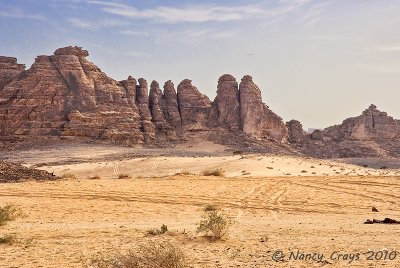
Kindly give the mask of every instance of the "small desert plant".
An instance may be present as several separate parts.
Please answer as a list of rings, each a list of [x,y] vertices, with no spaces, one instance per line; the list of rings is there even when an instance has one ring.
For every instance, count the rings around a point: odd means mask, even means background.
[[[13,205],[10,204],[3,207],[0,207],[0,225],[4,225],[7,221],[11,221],[16,219],[17,217],[22,216],[21,209]]]
[[[243,151],[239,150],[235,151],[233,151],[233,155],[239,155],[243,154]]]
[[[211,238],[215,240],[219,240],[220,239],[227,234],[230,226],[232,222],[231,221],[227,215],[222,212],[217,210],[212,210],[214,211],[208,211],[203,215],[203,219],[200,222],[197,229],[197,233],[204,233],[207,235],[211,234]]]
[[[223,177],[225,176],[225,172],[222,168],[219,168],[215,169],[208,169],[203,171],[202,174],[204,176],[218,176]]]
[[[131,250],[124,254],[118,254],[111,256],[98,255],[91,259],[89,267],[104,268],[180,268],[187,267],[184,254],[179,248],[167,241],[159,242],[150,241],[150,242],[141,245],[135,250]]]
[[[127,174],[119,174],[118,179],[128,179],[132,177]]]
[[[15,242],[16,240],[15,236],[13,235],[3,235],[5,236],[0,236],[0,244],[11,244]]]
[[[302,170],[301,173],[307,173],[309,171],[305,170]]]
[[[88,179],[93,180],[99,180],[102,178],[98,175],[93,175],[95,176],[88,177]]]
[[[175,175],[194,175],[188,171],[180,171],[174,174]]]
[[[204,208],[204,210],[205,212],[214,211],[218,210],[218,206],[214,204],[207,204]]]
[[[77,178],[74,174],[70,173],[66,173],[62,175],[61,178],[66,179],[77,179]]]
[[[163,224],[160,229],[154,229],[154,228],[147,231],[148,234],[153,235],[158,235],[166,233],[168,230],[167,226]]]

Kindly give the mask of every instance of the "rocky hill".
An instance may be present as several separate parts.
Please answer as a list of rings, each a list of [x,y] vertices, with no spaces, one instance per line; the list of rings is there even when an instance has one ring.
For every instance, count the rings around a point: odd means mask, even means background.
[[[2,140],[15,141],[57,137],[67,139],[88,138],[96,140],[103,140],[124,145],[142,144],[150,145],[187,140],[191,133],[207,133],[216,138],[215,131],[224,135],[235,134],[256,141],[272,141],[278,143],[285,143],[288,136],[287,128],[281,118],[275,114],[262,102],[260,89],[254,84],[251,76],[245,76],[239,86],[233,76],[224,75],[219,79],[217,96],[214,102],[200,92],[189,79],[185,79],[176,88],[171,81],[167,81],[161,90],[158,82],[154,81],[150,84],[150,93],[147,81],[142,78],[136,79],[131,76],[122,81],[116,81],[109,77],[87,59],[88,52],[78,47],[66,47],[58,49],[50,56],[38,56],[30,69],[24,70],[23,66],[17,64],[14,58],[2,58],[0,87],[0,136]]]
[[[233,76],[226,74],[219,78],[216,98],[212,101],[198,90],[189,79],[182,80],[176,88],[172,81],[166,81],[162,88],[156,80],[149,83],[143,78],[136,79],[131,76],[122,81],[117,81],[109,77],[96,66],[87,59],[89,53],[78,46],[57,49],[52,56],[38,56],[32,66],[28,70],[14,58],[0,56],[0,143],[41,141],[65,139],[69,140],[107,142],[123,145],[168,146],[172,144],[190,140],[195,136],[240,148],[279,153],[295,153],[321,157],[400,156],[400,145],[399,122],[372,105],[359,116],[344,120],[342,124],[307,134],[298,120],[292,120],[286,123],[262,102],[261,91],[253,81],[251,76],[244,76],[239,84]]]
[[[301,152],[308,155],[325,158],[364,157],[400,157],[400,128],[399,121],[387,115],[387,113],[379,111],[376,106],[372,104],[359,116],[344,120],[342,124],[329,127],[321,131],[317,130],[312,133],[307,135],[303,130],[300,122],[293,120],[287,123],[289,130],[289,139],[292,143],[292,146],[297,148]]]

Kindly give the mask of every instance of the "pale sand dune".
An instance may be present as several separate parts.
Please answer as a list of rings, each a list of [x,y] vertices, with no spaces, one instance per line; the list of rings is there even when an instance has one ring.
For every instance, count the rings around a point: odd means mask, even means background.
[[[335,261],[328,258],[334,250],[344,253],[362,253],[368,250],[399,250],[400,225],[363,225],[366,219],[390,217],[400,220],[400,178],[397,170],[375,170],[331,161],[297,157],[249,155],[241,156],[233,155],[192,157],[150,156],[135,158],[114,151],[117,156],[113,160],[111,148],[105,148],[97,154],[90,148],[86,156],[77,154],[73,157],[88,158],[81,163],[67,164],[69,160],[59,152],[50,151],[46,154],[36,154],[35,163],[60,162],[42,168],[60,175],[67,173],[77,174],[77,178],[50,182],[30,182],[0,185],[0,206],[11,202],[20,206],[26,215],[0,228],[0,235],[14,233],[21,241],[12,245],[0,245],[0,267],[80,267],[97,252],[124,251],[150,239],[165,239],[181,247],[192,267],[320,267],[326,264],[313,261],[287,260],[278,263],[270,259],[275,250],[313,252],[323,253],[331,265],[326,267],[348,267],[348,261]],[[228,236],[222,241],[212,243],[194,233],[206,204],[218,204],[235,221]],[[367,261],[365,255],[361,255],[360,260],[352,262],[350,267],[399,267],[400,253],[395,261]],[[158,228],[165,223],[170,231],[162,236],[148,237],[145,232],[151,228]],[[199,176],[202,170],[220,168],[226,170],[226,177]],[[116,179],[119,174],[129,174],[131,179]],[[28,164],[30,159],[27,153],[19,155]],[[91,180],[86,178],[98,174],[102,179]],[[196,175],[172,175],[184,171]],[[372,205],[381,211],[377,213],[371,212]]]

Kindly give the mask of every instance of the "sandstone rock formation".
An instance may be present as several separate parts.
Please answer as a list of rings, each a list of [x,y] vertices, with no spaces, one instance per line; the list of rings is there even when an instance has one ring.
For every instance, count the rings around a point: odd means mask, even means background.
[[[17,63],[17,59],[12,57],[8,57],[0,56],[0,91],[9,83],[20,74],[25,70],[25,65]]]
[[[121,84],[105,75],[99,68],[86,59],[88,52],[78,47],[68,47],[57,50],[53,56],[38,56],[31,68],[3,88],[0,97],[0,116],[1,124],[0,137],[17,137],[24,138],[38,136],[58,136],[87,137],[97,139],[107,139],[117,143],[128,144],[143,143],[145,139],[141,117],[134,105],[129,105],[127,89]]]
[[[179,84],[177,89],[178,105],[181,117],[181,121],[182,127],[184,131],[191,131],[198,130],[196,131],[207,129],[208,122],[208,118],[211,108],[211,102],[208,97],[200,93],[196,87],[192,85],[192,80],[186,79]]]
[[[223,126],[229,129],[234,132],[238,132],[241,128],[241,108],[240,104],[238,84],[235,78],[232,75],[226,74],[219,78],[217,90],[217,95],[214,101],[213,105],[215,116],[215,125],[219,126]]]
[[[295,120],[292,120],[288,122],[287,121],[286,125],[288,129],[288,141],[292,144],[301,144],[304,140],[307,134],[303,129],[302,125],[299,121]]]
[[[360,116],[346,119],[342,124],[329,127],[323,130],[317,130],[307,136],[301,150],[305,154],[323,158],[340,157],[400,157],[400,127],[397,121],[383,112],[379,111],[375,105],[370,105]]]
[[[260,89],[253,83],[252,77],[247,75],[243,77],[239,86],[240,98],[240,104],[241,110],[240,110],[242,130],[247,135],[259,140],[269,138],[276,140],[283,143],[286,142],[288,135],[288,131],[282,119],[274,113],[262,102]]]
[[[386,112],[379,111],[375,105],[371,104],[360,116],[344,120],[341,125],[331,127],[324,130],[324,135],[336,140],[343,140],[347,139],[358,140],[384,140],[393,139],[400,136],[400,127],[397,121],[392,117],[388,116]]]

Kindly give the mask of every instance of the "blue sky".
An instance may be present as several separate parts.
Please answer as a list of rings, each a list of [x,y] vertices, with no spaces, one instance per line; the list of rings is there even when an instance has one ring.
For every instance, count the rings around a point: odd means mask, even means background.
[[[118,80],[126,79],[129,75],[157,81],[161,84],[170,79],[177,85],[183,79],[190,78],[199,90],[214,99],[218,77],[225,73],[233,74],[240,82],[242,76],[250,73],[262,91],[264,101],[286,121],[297,118],[306,127],[325,127],[339,123],[347,117],[358,115],[372,103],[396,118],[400,118],[400,11],[400,0],[263,0],[199,1],[117,0],[113,1],[91,0],[0,0],[0,55],[14,56],[29,68],[37,55],[51,55],[56,48],[71,45],[77,45],[89,50],[91,60],[110,76]]]

